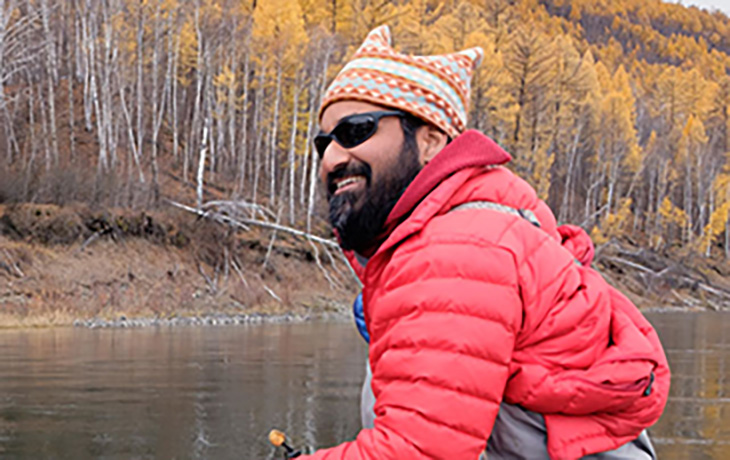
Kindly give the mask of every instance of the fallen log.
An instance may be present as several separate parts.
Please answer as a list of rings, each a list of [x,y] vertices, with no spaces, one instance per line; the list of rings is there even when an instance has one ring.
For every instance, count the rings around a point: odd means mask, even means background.
[[[167,200],[169,204],[180,209],[190,212],[204,218],[210,218],[216,221],[249,231],[251,226],[255,226],[277,232],[282,232],[287,233],[305,240],[313,247],[315,262],[333,288],[341,288],[342,286],[324,267],[319,259],[319,253],[314,243],[320,244],[324,246],[325,252],[336,272],[336,266],[332,257],[327,248],[334,249],[341,261],[345,264],[356,283],[362,288],[362,285],[359,279],[346,259],[339,245],[335,240],[323,238],[303,231],[275,223],[246,218],[234,218],[211,210],[203,211],[171,200]],[[205,208],[211,207],[209,202],[200,207]],[[218,201],[216,205],[226,204],[226,202]]]

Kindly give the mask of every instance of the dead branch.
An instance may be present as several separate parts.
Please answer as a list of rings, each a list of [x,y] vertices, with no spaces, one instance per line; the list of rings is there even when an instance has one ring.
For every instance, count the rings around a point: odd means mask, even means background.
[[[198,262],[198,270],[199,272],[206,282],[212,294],[214,294],[217,292],[217,288],[216,284],[204,271],[200,262]]]
[[[272,211],[267,208],[255,203],[251,203],[241,200],[236,201],[222,200],[213,200],[203,204],[202,209],[219,208],[228,211],[241,211],[239,210],[249,211],[254,210],[262,214],[267,216],[273,220],[275,220],[276,216],[273,211]]]
[[[627,266],[648,274],[655,278],[661,279],[675,267],[668,267],[658,272],[640,264],[618,257],[608,257],[606,260]],[[687,282],[699,289],[714,295],[728,299],[730,299],[730,292],[710,285],[709,283],[701,281],[690,276],[682,275],[679,279]]]
[[[630,267],[646,273],[649,273],[655,276],[658,276],[658,273],[651,269],[642,265],[630,261],[622,258],[616,257],[607,257],[606,260],[620,264]]]
[[[328,248],[324,247],[323,248],[331,265],[336,275],[339,275],[338,280],[346,277],[338,267],[337,264],[337,259],[335,259]],[[352,270],[350,266],[340,248],[338,246],[337,252],[341,257],[341,259],[345,261],[345,265]],[[354,278],[358,283],[360,288],[363,288],[353,270],[352,274]],[[343,284],[337,283],[341,286]]]
[[[230,271],[230,254],[228,250],[228,248],[224,247],[224,283],[227,285],[229,277]]]
[[[178,208],[192,213],[204,218],[210,218],[215,221],[226,224],[241,228],[246,231],[250,231],[250,227],[247,226],[236,220],[224,215],[218,213],[202,211],[179,203],[173,201],[167,200],[171,205]]]
[[[202,211],[170,200],[166,200],[173,206],[200,216],[208,218],[246,230],[250,230],[250,226],[255,226],[275,231],[270,247],[277,232],[284,232],[307,241],[313,249],[315,262],[333,288],[342,288],[344,283],[332,277],[328,270],[324,268],[320,259],[320,252],[315,243],[321,244],[333,266],[337,267],[331,253],[326,249],[331,248],[336,251],[349,269],[353,277],[361,288],[362,284],[346,260],[337,242],[333,240],[320,237],[300,230],[274,223],[245,218],[235,218],[211,211]]]
[[[7,261],[7,265],[15,270],[17,276],[21,278],[24,278],[25,276],[24,272],[21,270],[18,264],[13,258],[6,248],[5,250],[4,248],[4,254]]]
[[[276,300],[281,303],[283,303],[282,299],[271,289],[266,285],[267,284],[262,283],[264,290]]]
[[[278,230],[273,230],[271,238],[267,250],[267,251],[262,267],[266,268],[269,262],[270,257],[272,253],[274,244],[277,236]],[[282,208],[280,207],[277,215],[276,222],[277,226],[280,222],[280,218],[282,213]]]
[[[232,259],[231,264],[234,269],[238,275],[243,285],[247,288],[249,287],[249,284],[246,279],[242,271],[237,260],[234,255]]]
[[[100,237],[104,234],[109,232],[109,229],[103,229],[94,233],[86,240],[84,242],[78,249],[76,252],[79,253],[84,251],[86,247],[93,243],[94,242]]]
[[[724,307],[708,299],[704,302],[714,311],[720,311],[724,310]]]
[[[689,277],[684,277],[681,279],[692,283],[696,283],[697,288],[706,292],[725,298],[730,299],[730,292],[716,288],[701,282]]]
[[[277,224],[248,219],[242,219],[239,221],[245,224],[280,231],[309,240],[313,241],[332,248],[340,248],[336,241],[319,237],[299,230]]]
[[[310,246],[311,246],[314,253],[314,259],[317,266],[323,274],[333,290],[341,286],[341,284],[331,276],[329,272],[325,269],[321,262],[320,257],[320,252],[317,246],[313,241],[309,241]]]
[[[697,307],[699,302],[694,299],[689,299],[681,296],[675,289],[671,289],[670,293],[674,296],[686,306],[689,307]]]

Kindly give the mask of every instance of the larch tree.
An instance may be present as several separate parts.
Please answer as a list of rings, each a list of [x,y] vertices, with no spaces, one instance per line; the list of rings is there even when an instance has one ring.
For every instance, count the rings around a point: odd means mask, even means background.
[[[551,169],[552,159],[548,151],[550,140],[550,129],[552,125],[551,102],[556,75],[554,43],[540,32],[530,27],[521,27],[510,37],[510,45],[504,55],[505,67],[511,78],[510,92],[517,105],[512,134],[506,140],[506,144],[514,156],[514,166],[517,172],[533,180],[538,180]],[[543,183],[540,191],[542,197],[546,198],[547,188]]]

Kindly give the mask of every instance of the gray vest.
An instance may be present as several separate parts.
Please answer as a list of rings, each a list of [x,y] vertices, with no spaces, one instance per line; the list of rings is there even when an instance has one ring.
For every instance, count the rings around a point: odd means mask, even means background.
[[[525,409],[519,406],[502,402],[500,409],[484,453],[480,456],[480,460],[515,460],[519,459],[532,460],[541,460],[550,458],[547,451],[547,433],[545,423],[542,415]],[[657,460],[655,452],[646,429],[636,439],[614,450],[582,457],[588,460]],[[375,401],[371,386],[372,373],[368,363],[366,375],[362,390],[361,403],[361,419],[363,428],[373,428],[375,417],[373,409]]]

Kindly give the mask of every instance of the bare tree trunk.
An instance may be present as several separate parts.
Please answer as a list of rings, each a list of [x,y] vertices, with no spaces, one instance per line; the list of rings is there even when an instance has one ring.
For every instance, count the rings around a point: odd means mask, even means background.
[[[14,121],[8,110],[7,104],[8,102],[5,93],[4,86],[0,83],[0,107],[2,110],[5,120],[4,124],[7,143],[7,147],[6,158],[7,164],[11,164],[14,160],[16,158],[20,157],[20,150],[13,126],[14,125]]]
[[[662,159],[660,162],[658,170],[657,179],[656,202],[655,207],[657,211],[655,214],[655,218],[653,235],[662,235],[662,217],[660,212],[657,212],[661,209],[661,205],[667,194],[667,176],[668,160]]]
[[[197,187],[196,191],[197,201],[197,209],[201,211],[203,202],[203,191],[206,154],[207,154],[208,132],[208,124],[206,119],[203,128],[203,134],[197,174]]]
[[[710,234],[707,239],[707,244],[705,253],[705,257],[709,258],[711,255],[711,251],[713,236],[714,235]],[[715,207],[714,198],[714,193],[709,193],[709,215],[711,216],[714,211],[714,205]],[[701,237],[705,237],[706,236],[705,226],[703,225]]]
[[[248,86],[250,67],[250,52],[247,46],[244,64],[243,86],[241,128],[241,137],[239,159],[239,168],[238,193],[243,195],[247,170],[248,154]]]
[[[195,7],[195,28],[198,44],[196,66],[196,90],[191,128],[188,137],[188,141],[185,150],[183,173],[184,180],[187,181],[189,165],[189,159],[193,146],[194,134],[198,128],[199,124],[201,104],[203,96],[203,81],[204,77],[202,69],[203,61],[203,41],[202,32],[200,26],[200,5],[196,0]]]
[[[99,142],[99,151],[98,174],[108,170],[109,166],[107,146],[107,137],[104,129],[103,120],[103,114],[101,109],[101,105],[99,101],[99,93],[97,83],[97,66],[95,40],[96,32],[96,21],[91,21],[90,28],[90,37],[88,42],[89,50],[89,65],[90,73],[89,94],[94,111],[96,114],[97,134],[97,138]]]
[[[614,210],[614,201],[619,201],[613,197],[617,194],[616,190],[619,177],[620,161],[620,157],[613,157],[609,166],[608,167],[608,188],[606,202],[606,207],[605,216],[608,217]]]
[[[643,225],[643,229],[646,233],[649,227],[648,216],[655,214],[656,210],[654,208],[655,199],[654,198],[655,191],[657,186],[658,178],[656,167],[651,167],[648,172],[648,195],[647,199],[645,217],[644,216],[645,221]]]
[[[93,71],[92,66],[92,51],[94,38],[91,35],[89,20],[91,4],[91,0],[85,0],[85,7],[81,14],[82,32],[82,47],[84,56],[83,60],[84,102],[84,114],[85,128],[87,132],[91,132],[93,128],[92,119],[93,103],[91,95],[92,79],[92,75]]]
[[[725,228],[725,246],[724,244],[725,252],[725,258],[726,260],[730,258],[730,219],[726,219]]]
[[[44,163],[46,172],[50,171],[53,165],[53,160],[48,140],[49,135],[48,130],[48,118],[46,110],[46,106],[43,100],[42,86],[39,82],[37,91],[39,98],[39,104],[41,119],[42,136],[41,137],[43,143],[45,155],[45,163]]]
[[[264,89],[264,81],[267,69],[265,64],[261,66],[258,82],[258,87],[256,93],[254,111],[254,121],[253,132],[255,136],[254,142],[253,163],[253,179],[252,202],[257,204],[257,196],[258,192],[261,166],[260,152],[264,137],[263,133],[264,131],[261,127],[261,119],[263,111],[261,107],[263,103]]]
[[[293,225],[295,218],[295,183],[296,161],[296,144],[298,117],[299,113],[300,81],[300,74],[298,71],[295,80],[294,97],[293,106],[292,125],[290,143],[289,156],[288,160],[289,164],[289,224]]]
[[[309,110],[304,153],[302,160],[302,167],[299,197],[299,203],[301,207],[304,207],[306,200],[306,189],[310,160],[309,156],[312,154],[312,141],[314,126],[314,121],[317,115],[317,107],[316,103],[317,99],[317,79],[315,75],[317,61],[312,59],[312,67],[310,71],[309,98],[308,102]]]
[[[74,88],[73,84],[74,78],[73,74],[67,77],[68,93],[68,101],[69,111],[68,109],[69,125],[70,161],[74,164],[76,157],[76,145],[75,122]]]
[[[35,128],[36,124],[35,119],[35,91],[32,84],[28,84],[28,118],[30,122],[30,126],[28,128],[28,134],[30,137],[30,158],[27,165],[25,167],[27,171],[26,187],[23,193],[23,197],[27,196],[28,190],[28,184],[31,178],[31,174],[36,155],[38,152],[38,141],[35,134]],[[28,77],[28,82],[31,82],[30,77]]]
[[[33,84],[28,84],[28,108],[30,127],[29,125],[30,147],[30,157],[26,166],[25,167],[25,175],[24,186],[22,196],[23,199],[28,199],[29,187],[32,177],[33,169],[37,152],[37,141],[35,131],[36,121],[35,123],[34,91]]]
[[[174,49],[172,80],[172,95],[171,99],[172,109],[173,149],[173,157],[176,163],[178,161],[179,151],[179,132],[178,109],[178,78],[177,76],[178,72],[180,49],[180,32],[178,31],[175,42]],[[185,176],[183,174],[183,180],[185,180]]]
[[[312,218],[314,210],[316,194],[318,162],[318,155],[313,153],[310,157],[311,161],[310,172],[310,182],[307,211],[307,218],[306,220],[307,232],[311,232]],[[325,88],[327,83],[327,71],[332,51],[332,47],[331,43],[328,43],[325,54],[321,78],[321,84],[319,94],[319,100],[316,105],[321,106],[321,100],[325,92]]]
[[[219,145],[220,135],[225,133],[220,128],[220,118],[216,115],[220,113],[218,110],[214,87],[212,83],[212,78],[205,79],[204,100],[205,107],[208,107],[206,114],[208,118],[209,130],[209,171],[213,179],[218,169]],[[210,75],[214,74],[213,69],[214,67],[211,61],[211,53],[205,53],[205,67],[206,75]]]
[[[569,198],[571,195],[573,187],[573,178],[576,161],[579,142],[580,137],[584,124],[580,123],[578,128],[576,131],[570,151],[569,150],[568,167],[566,173],[565,182],[558,220],[560,222],[566,222],[570,215],[570,203]]]
[[[140,163],[140,159],[136,144],[132,126],[132,120],[127,104],[125,96],[126,91],[121,81],[119,81],[119,94],[120,104],[126,122],[129,141],[129,147],[132,153],[133,160],[138,170],[139,183],[145,183],[145,178],[144,173]],[[118,80],[122,77],[118,76]]]
[[[212,78],[205,78],[203,88],[203,101],[202,99],[204,117],[203,121],[209,130],[208,137],[208,168],[212,180],[214,176],[217,166],[217,160],[218,148],[216,134],[217,134],[216,127],[217,110]],[[207,77],[213,74],[213,67],[210,61],[210,53],[206,51],[204,55],[204,72]]]
[[[269,200],[272,208],[276,202],[277,157],[278,149],[278,122],[282,88],[282,80],[283,66],[280,60],[277,67],[277,74],[276,93],[274,105],[274,111],[271,134],[269,157],[270,188],[269,195]]]
[[[160,12],[161,6],[159,0],[156,4],[155,14],[154,41],[152,63],[152,112],[153,118],[151,154],[152,164],[152,202],[155,206],[158,204],[160,195],[158,157],[158,141],[159,131],[164,114],[166,90],[167,85],[163,91],[162,101],[159,100],[158,92],[160,43],[161,27]],[[168,62],[168,68],[165,80],[166,84],[169,80],[170,67]]]
[[[1,0],[0,5],[0,107],[5,118],[4,126],[7,144],[6,155],[7,164],[11,164],[16,158],[20,158],[21,153],[14,127],[14,119],[8,109],[8,99],[5,93],[5,85],[14,75],[26,71],[28,65],[34,58],[34,53],[28,43],[29,39],[27,35],[32,29],[33,21],[20,19],[11,25],[10,23],[16,11],[16,2]]]
[[[137,153],[138,157],[144,159],[143,147],[144,149],[144,113],[143,109],[144,103],[144,29],[145,25],[144,8],[144,0],[138,0],[138,21],[136,41],[137,65],[137,81],[136,96],[137,100],[136,113],[136,131]]]
[[[74,14],[74,26],[75,48],[74,52],[75,62],[75,74],[78,80],[84,79],[85,55],[84,51],[83,51],[85,44],[82,37],[83,27],[83,19],[82,21],[83,12],[81,12],[78,4],[78,0],[73,0]]]
[[[114,117],[112,109],[114,103],[112,93],[112,76],[115,72],[118,54],[118,48],[113,38],[112,14],[108,12],[108,5],[104,4],[102,6],[104,22],[104,45],[103,72],[101,72],[102,84],[100,89],[101,95],[102,112],[98,116],[102,116],[102,126],[103,134],[107,140],[107,148],[109,153],[111,166],[115,167],[117,160],[117,137],[114,131]]]
[[[46,62],[48,75],[47,76],[49,116],[49,122],[51,141],[51,148],[54,164],[58,164],[59,158],[58,139],[57,135],[56,122],[55,97],[55,86],[58,79],[55,52],[55,46],[50,28],[49,19],[48,0],[41,0],[42,21],[45,38],[45,48]]]
[[[691,150],[689,147],[686,152],[685,167],[684,196],[684,210],[687,217],[687,221],[683,233],[683,242],[686,243],[690,242],[693,224],[692,213],[693,215],[692,196],[692,184],[691,163],[690,154]]]
[[[231,84],[228,89],[227,107],[228,139],[229,142],[227,160],[225,167],[226,171],[230,171],[231,167],[235,164],[234,160],[237,152],[236,145],[236,95],[237,85]],[[235,49],[231,49],[231,70],[235,76],[238,63],[237,58],[237,54]],[[235,43],[234,37],[232,37],[232,43]]]

